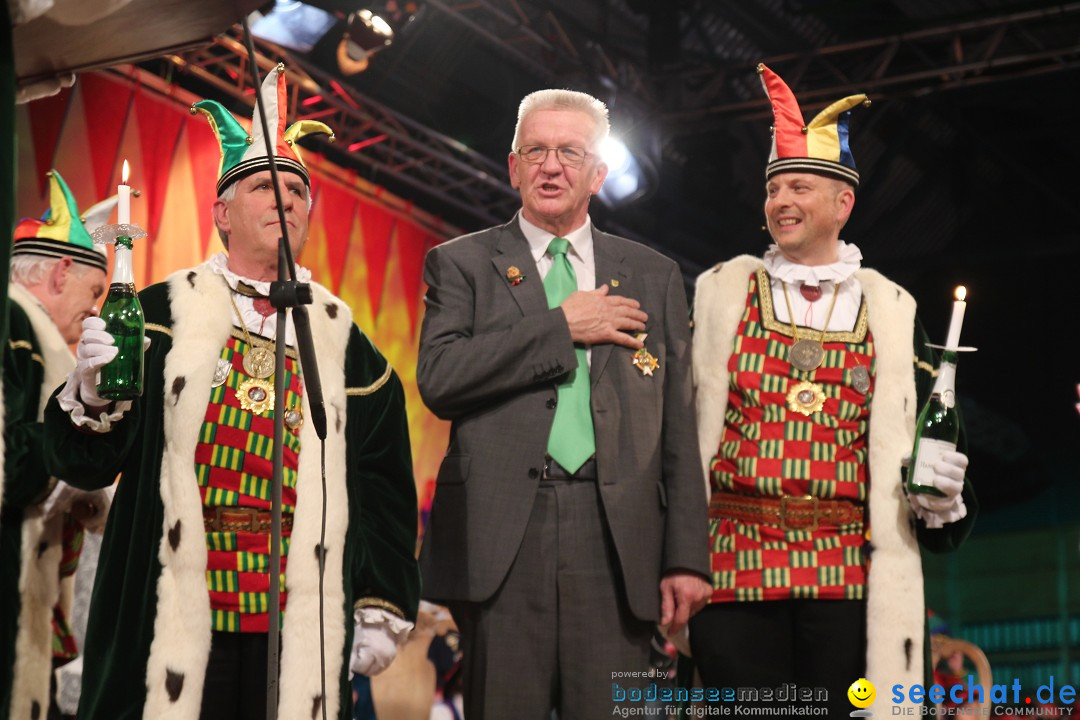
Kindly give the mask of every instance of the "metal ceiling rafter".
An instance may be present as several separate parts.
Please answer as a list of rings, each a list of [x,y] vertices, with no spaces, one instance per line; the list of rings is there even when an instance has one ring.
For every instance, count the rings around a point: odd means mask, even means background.
[[[292,99],[290,121],[315,118],[334,128],[337,140],[332,146],[313,138],[313,145],[322,145],[333,155],[344,154],[348,161],[383,174],[421,194],[453,208],[483,224],[503,223],[520,207],[520,198],[506,180],[506,168],[460,143],[389,108],[342,83],[309,62],[281,48],[256,40],[257,63],[264,74],[276,65],[278,56],[286,62]],[[207,47],[167,57],[171,65],[161,65],[162,74],[185,72],[253,108],[254,95],[247,80],[247,52],[242,42],[240,27],[235,27]]]
[[[539,0],[507,0],[514,12],[503,9],[490,0],[426,0],[425,4],[455,21],[488,43],[506,57],[547,85],[554,86],[567,75],[575,73],[604,74],[617,86],[631,94],[657,98],[656,83],[647,77],[642,68],[641,60],[613,53],[614,45],[605,43],[605,31],[579,25],[575,19],[557,11],[550,3]],[[618,10],[615,20],[625,25],[634,21],[619,4],[607,8],[608,14]]]
[[[797,86],[804,76],[808,87],[799,88],[800,101],[805,101],[804,109],[818,108],[845,94],[876,91],[895,97],[915,96],[943,90],[990,83],[1080,67],[1080,43],[1076,42],[1080,26],[1080,1],[1047,8],[1016,12],[989,18],[950,24],[896,35],[830,45],[805,52],[776,55],[762,60]],[[666,120],[695,121],[710,116],[722,115],[754,120],[770,114],[765,96],[665,113]]]

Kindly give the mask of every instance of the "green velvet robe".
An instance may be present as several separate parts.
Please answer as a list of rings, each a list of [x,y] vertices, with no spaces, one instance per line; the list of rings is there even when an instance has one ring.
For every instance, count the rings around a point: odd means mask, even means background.
[[[121,473],[102,547],[85,644],[81,720],[115,720],[140,717],[197,720],[210,645],[210,611],[205,578],[206,548],[193,456],[220,350],[234,330],[227,283],[206,264],[178,273],[140,293],[151,345],[145,356],[144,395],[108,433],[96,435],[75,428],[54,397],[45,412],[48,469],[85,488],[101,487]],[[348,666],[355,603],[391,607],[413,619],[419,598],[419,576],[415,560],[417,511],[403,390],[387,361],[353,323],[347,305],[314,283],[315,303],[309,308],[328,414],[325,621],[328,717],[351,717]],[[309,421],[302,426],[297,501],[287,573],[288,606],[283,618],[279,717],[310,717],[320,702],[317,550],[322,500],[319,442]],[[304,418],[311,415],[305,394]]]
[[[44,460],[42,412],[50,393],[65,378],[74,365],[74,358],[51,318],[31,294],[20,285],[10,285],[9,339],[4,348],[5,447],[4,460],[5,483],[0,508],[0,701],[0,719],[33,717],[36,710],[43,718],[48,707],[49,680],[52,667],[52,609],[61,598],[59,567],[62,551],[62,517],[45,522],[41,505],[53,485]]]

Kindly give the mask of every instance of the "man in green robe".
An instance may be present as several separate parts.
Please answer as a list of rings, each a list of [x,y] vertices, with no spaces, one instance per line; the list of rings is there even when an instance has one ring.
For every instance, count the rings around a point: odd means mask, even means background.
[[[5,447],[3,496],[0,502],[0,639],[0,719],[44,716],[50,705],[50,675],[55,662],[67,662],[75,655],[74,640],[65,619],[70,616],[71,583],[62,583],[60,578],[73,572],[81,542],[81,528],[100,529],[109,505],[106,492],[84,493],[49,475],[45,467],[42,415],[47,399],[76,364],[68,345],[78,340],[83,319],[98,314],[96,305],[106,289],[107,258],[102,250],[95,248],[75,206],[73,196],[58,172],[50,173],[51,206],[45,220],[25,219],[15,229],[11,264],[9,341],[4,346]],[[113,205],[107,201],[94,207],[107,213]],[[82,523],[71,520],[74,513]]]
[[[308,173],[291,144],[313,124],[283,131],[284,67],[267,77],[260,94],[275,140],[275,156],[267,157],[257,117],[252,143],[232,115],[211,100],[198,103],[222,143],[223,161],[212,215],[228,251],[140,292],[147,337],[143,395],[133,401],[107,403],[95,393],[96,370],[117,352],[98,318],[85,321],[74,373],[46,410],[50,469],[78,477],[80,486],[96,488],[121,472],[104,540],[88,626],[79,717],[83,720],[130,718],[265,718],[269,571],[269,525],[274,369],[264,363],[278,341],[287,344],[282,541],[282,614],[278,717],[319,717],[324,704],[328,717],[351,717],[350,673],[374,674],[388,665],[415,618],[420,585],[415,556],[417,509],[402,384],[386,360],[356,326],[345,303],[314,282],[310,315],[329,424],[324,449],[313,428],[291,320],[281,329],[266,296],[276,276],[280,208],[294,255],[307,239],[310,190]],[[279,209],[269,168],[278,167]],[[325,495],[320,479],[320,456],[325,454]],[[298,279],[307,281],[311,273],[298,267]],[[325,556],[325,575],[320,579],[319,556]],[[319,535],[325,506],[325,541]]]

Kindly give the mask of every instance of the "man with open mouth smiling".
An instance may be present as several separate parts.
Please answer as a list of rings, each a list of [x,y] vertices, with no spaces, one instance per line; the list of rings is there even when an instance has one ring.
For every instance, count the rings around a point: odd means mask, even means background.
[[[915,413],[929,394],[936,364],[908,293],[878,273],[860,267],[861,251],[838,238],[854,207],[859,178],[848,142],[849,111],[867,100],[860,94],[832,103],[806,125],[793,93],[779,76],[761,64],[757,67],[774,110],[773,146],[766,172],[765,217],[773,243],[762,260],[745,255],[714,267],[699,277],[695,302],[694,366],[701,458],[709,476],[713,592],[710,605],[691,621],[690,642],[705,686],[771,688],[793,682],[801,688],[826,688],[830,718],[849,714],[845,692],[854,679],[921,684],[924,680],[925,614],[919,543],[936,552],[952,549],[969,533],[977,506],[965,477],[966,455],[948,452],[935,467],[934,484],[944,497],[905,500],[900,490],[902,460],[913,446]]]
[[[452,422],[450,446],[442,463],[420,559],[425,597],[448,605],[462,633],[465,715],[472,720],[548,720],[555,709],[562,720],[587,720],[612,715],[612,673],[631,672],[643,677],[650,669],[650,644],[657,622],[678,632],[708,596],[705,500],[695,446],[689,359],[689,331],[682,276],[676,263],[643,246],[599,231],[591,222],[587,207],[608,173],[598,149],[608,132],[607,108],[599,100],[575,91],[543,90],[523,99],[508,161],[511,185],[521,193],[522,209],[509,223],[444,243],[428,253],[424,277],[428,285],[417,372],[420,394],[433,413]]]

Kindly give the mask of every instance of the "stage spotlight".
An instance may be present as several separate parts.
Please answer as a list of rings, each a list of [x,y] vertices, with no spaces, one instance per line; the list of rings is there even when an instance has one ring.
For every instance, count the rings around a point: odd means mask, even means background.
[[[254,22],[251,27],[252,34],[266,40],[299,52],[310,52],[314,46],[331,28],[337,21],[333,15],[319,8],[294,0],[276,0],[271,11]]]
[[[337,50],[337,59],[341,72],[347,76],[364,71],[368,66],[370,57],[376,52],[389,46],[393,43],[394,31],[384,19],[367,9],[349,14],[347,27]]]
[[[598,195],[599,199],[612,208],[621,206],[643,197],[649,190],[649,182],[642,165],[622,140],[609,136],[602,144],[600,154],[608,168],[608,175]]]

